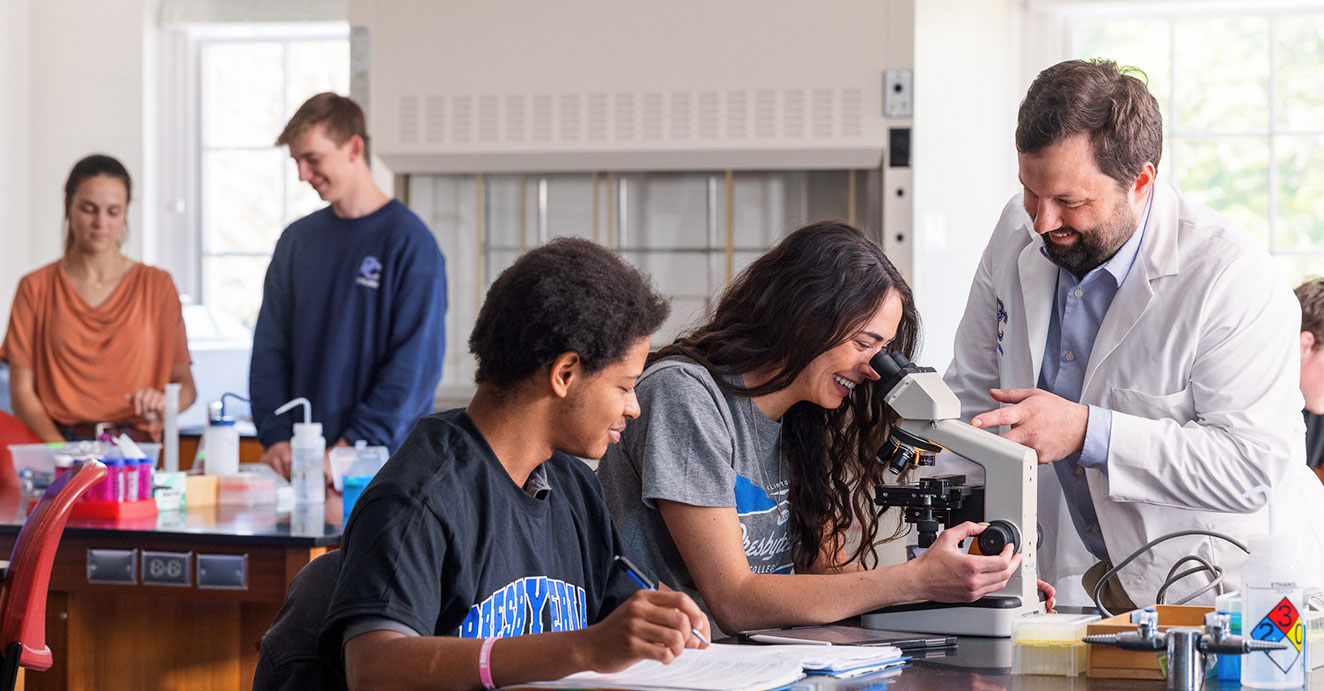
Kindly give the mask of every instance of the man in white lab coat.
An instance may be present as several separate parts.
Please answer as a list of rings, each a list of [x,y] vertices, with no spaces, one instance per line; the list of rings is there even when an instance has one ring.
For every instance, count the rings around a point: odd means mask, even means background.
[[[1110,62],[1069,61],[1040,72],[1021,105],[1016,136],[1020,180],[1024,189],[1005,208],[979,264],[955,344],[955,357],[945,376],[971,422],[1033,448],[1039,456],[1040,576],[1057,587],[1063,604],[1085,604],[1079,580],[1090,590],[1103,572],[1155,538],[1180,530],[1213,531],[1239,540],[1272,530],[1295,534],[1312,581],[1324,580],[1324,487],[1305,466],[1298,349],[1299,306],[1267,253],[1245,231],[1156,178],[1162,143],[1162,123],[1157,104],[1142,82]],[[1224,540],[1201,535],[1171,539],[1130,563],[1103,592],[1112,609],[1155,603],[1172,565],[1192,553],[1227,572],[1219,585],[1207,571],[1185,578],[1166,593],[1168,604],[1193,593],[1195,603],[1210,604],[1216,593],[1238,588],[1245,553]],[[1177,572],[1200,565],[1188,560]]]

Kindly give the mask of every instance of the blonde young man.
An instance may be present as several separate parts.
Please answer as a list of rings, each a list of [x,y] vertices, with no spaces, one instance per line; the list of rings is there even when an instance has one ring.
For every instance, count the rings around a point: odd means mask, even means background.
[[[262,306],[255,329],[250,375],[253,416],[264,449],[263,460],[288,477],[293,418],[274,415],[274,409],[292,398],[304,396],[311,401],[314,420],[321,423],[328,445],[350,445],[359,440],[397,450],[417,418],[432,411],[445,347],[446,284],[443,258],[435,240],[420,218],[401,203],[383,194],[371,177],[363,112],[351,99],[328,92],[313,96],[298,109],[276,142],[288,146],[300,176],[330,205],[290,224],[278,241],[265,280]]]

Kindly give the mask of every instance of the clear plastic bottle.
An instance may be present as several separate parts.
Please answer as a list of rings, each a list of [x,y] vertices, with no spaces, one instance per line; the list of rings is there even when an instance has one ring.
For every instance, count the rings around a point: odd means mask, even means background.
[[[205,455],[205,474],[222,476],[238,474],[239,460],[239,438],[234,419],[226,416],[222,401],[216,401],[209,404],[209,416],[208,425],[204,431],[203,448]]]
[[[291,473],[290,477],[296,503],[311,503],[320,504],[325,502],[325,440],[322,436],[322,427],[320,423],[311,422],[311,404],[307,399],[301,397],[288,402],[276,410],[276,414],[281,414],[298,405],[304,406],[304,422],[293,424],[293,436],[290,441],[291,453]]]
[[[1254,535],[1249,540],[1250,554],[1243,568],[1242,635],[1258,640],[1281,641],[1288,644],[1287,649],[1249,653],[1242,657],[1241,684],[1253,688],[1303,688],[1306,664],[1304,602],[1303,591],[1304,569],[1296,554],[1296,547],[1289,536],[1275,535]]]

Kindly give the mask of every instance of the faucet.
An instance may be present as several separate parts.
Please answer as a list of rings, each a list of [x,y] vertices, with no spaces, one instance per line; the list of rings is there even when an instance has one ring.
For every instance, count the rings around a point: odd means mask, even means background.
[[[1192,627],[1173,627],[1164,632],[1158,631],[1158,613],[1153,607],[1131,612],[1130,621],[1137,626],[1136,630],[1110,634],[1091,634],[1083,637],[1084,642],[1114,646],[1125,650],[1142,651],[1166,651],[1168,656],[1167,673],[1167,688],[1176,691],[1197,691],[1201,688],[1207,667],[1206,656],[1211,654],[1234,655],[1287,648],[1287,643],[1282,641],[1274,642],[1262,641],[1230,634],[1230,615],[1214,611],[1206,615],[1203,629]]]

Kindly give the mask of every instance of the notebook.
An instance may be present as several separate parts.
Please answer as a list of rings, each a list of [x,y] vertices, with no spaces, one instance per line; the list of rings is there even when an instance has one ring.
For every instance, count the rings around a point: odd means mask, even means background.
[[[526,684],[520,687],[538,688],[616,689],[627,690],[677,689],[695,691],[761,691],[779,688],[795,682],[808,674],[822,674],[845,678],[860,676],[904,664],[900,649],[879,647],[822,646],[791,646],[763,647],[717,644],[704,649],[687,650],[669,665],[650,660],[641,661],[622,671],[609,674],[586,672],[570,675],[559,680]]]

